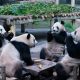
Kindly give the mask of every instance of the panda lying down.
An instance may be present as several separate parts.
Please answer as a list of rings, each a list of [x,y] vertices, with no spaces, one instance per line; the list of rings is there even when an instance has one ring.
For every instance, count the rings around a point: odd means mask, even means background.
[[[21,78],[22,75],[23,65],[24,62],[26,65],[32,65],[34,63],[31,58],[30,52],[30,48],[35,46],[35,45],[37,42],[35,38],[32,34],[26,33],[25,34],[12,38],[11,42],[10,42],[5,45],[0,57],[0,64],[4,65],[6,68],[6,75],[9,77],[16,77],[20,79],[21,80],[22,76]]]
[[[78,28],[68,36],[67,35],[66,44],[67,50],[67,54],[65,54],[65,55],[61,61],[59,62],[54,66],[53,75],[55,79],[56,80],[66,80],[70,77],[70,73],[69,75],[71,69],[69,68],[71,68],[69,64],[73,62],[73,63],[77,62],[75,63],[80,63],[80,27]],[[54,74],[55,72],[56,74],[57,75]],[[80,76],[79,75],[79,77],[80,77]],[[80,80],[80,79],[79,78],[79,80]]]

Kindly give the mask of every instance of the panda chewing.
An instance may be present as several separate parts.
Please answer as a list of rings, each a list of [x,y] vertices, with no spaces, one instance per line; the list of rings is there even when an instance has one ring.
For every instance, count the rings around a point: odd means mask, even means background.
[[[59,56],[63,54],[64,54],[64,52],[65,46],[64,46],[66,42],[65,42],[67,35],[64,25],[64,22],[62,21],[60,22],[55,22],[51,28],[51,30],[47,32],[47,46],[43,48],[42,49],[40,53],[40,58],[43,59],[53,60],[54,57],[55,60],[53,61],[57,62],[59,60]],[[60,53],[60,54],[59,55],[59,53]],[[56,57],[56,55],[57,55],[57,56]]]

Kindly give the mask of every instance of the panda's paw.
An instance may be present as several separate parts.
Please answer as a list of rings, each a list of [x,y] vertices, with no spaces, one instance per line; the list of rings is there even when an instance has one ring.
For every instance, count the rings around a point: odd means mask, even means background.
[[[34,61],[31,61],[25,65],[29,66],[34,64]]]

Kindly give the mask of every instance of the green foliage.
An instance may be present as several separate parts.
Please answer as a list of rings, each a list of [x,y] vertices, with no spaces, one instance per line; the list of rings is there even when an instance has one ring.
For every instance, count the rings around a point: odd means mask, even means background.
[[[27,14],[36,15],[45,15],[45,14],[49,15],[53,13],[65,13],[72,12],[73,8],[71,6],[64,4],[56,5],[52,3],[45,3],[37,2],[35,3],[28,3],[18,4],[6,5],[2,7],[0,7],[0,14],[3,15],[29,15]]]
[[[70,32],[74,31],[76,27],[75,26],[74,24],[73,26],[71,22],[66,22],[64,26],[65,26],[66,30]]]

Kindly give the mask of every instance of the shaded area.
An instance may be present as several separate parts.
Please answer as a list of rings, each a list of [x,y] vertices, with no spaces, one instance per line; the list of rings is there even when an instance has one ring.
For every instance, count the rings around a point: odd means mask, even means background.
[[[35,36],[36,38],[36,39],[40,40],[41,39],[46,39],[47,33],[50,29],[47,29],[43,28],[41,29],[25,29],[25,32],[29,32]],[[16,31],[16,35],[17,35],[24,34],[20,32],[20,29],[17,29]]]

